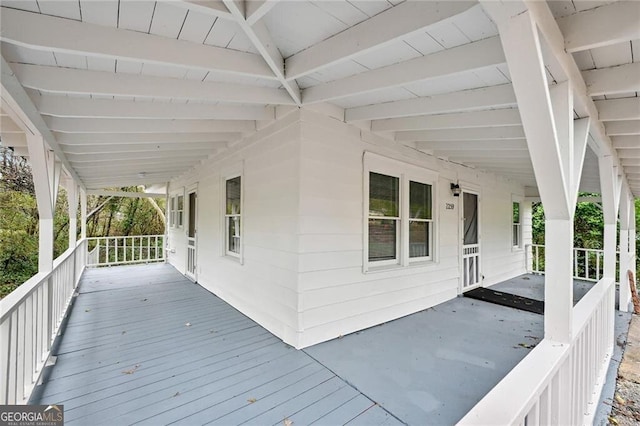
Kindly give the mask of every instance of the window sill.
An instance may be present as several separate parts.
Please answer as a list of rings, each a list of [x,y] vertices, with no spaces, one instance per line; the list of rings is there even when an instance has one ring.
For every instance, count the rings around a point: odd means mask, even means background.
[[[411,263],[405,266],[399,264],[389,265],[371,266],[363,273],[370,274],[381,273],[386,272],[399,271],[411,269],[431,268],[438,265],[438,262],[431,260],[425,260]]]
[[[222,257],[227,260],[237,264],[242,265],[243,263],[242,259],[238,256],[228,255],[230,254],[224,254]]]
[[[515,253],[516,252],[522,252],[524,251],[524,247],[513,246],[511,250],[511,251]]]

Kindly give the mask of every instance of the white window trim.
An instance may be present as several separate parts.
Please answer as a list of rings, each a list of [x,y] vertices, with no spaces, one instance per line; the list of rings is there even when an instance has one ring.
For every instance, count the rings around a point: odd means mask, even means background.
[[[184,205],[185,201],[184,192],[185,192],[184,187],[169,193],[169,221],[171,229],[183,229],[184,219]],[[183,207],[182,211],[183,217],[182,224],[178,224],[178,212],[180,211],[178,208],[178,199],[179,195],[183,197]],[[172,198],[175,200],[175,204],[172,207],[171,202]]]
[[[180,192],[176,194],[176,225],[175,227],[179,229],[183,229],[184,227],[185,197],[184,191],[184,187],[183,190]],[[182,198],[182,209],[179,208],[179,200],[181,196]]]
[[[245,208],[245,179],[243,171],[244,169],[244,162],[240,162],[230,167],[227,167],[221,171],[220,178],[220,195],[221,252],[221,256],[226,259],[236,262],[242,265],[244,262],[245,219],[246,215]],[[240,176],[240,215],[236,215],[240,217],[240,247],[239,254],[228,250],[227,222],[226,205],[226,181]]]
[[[175,228],[176,220],[176,211],[177,199],[176,195],[171,195],[169,198],[169,206],[168,210],[169,214],[169,228]]]
[[[524,197],[518,195],[512,194],[511,206],[510,211],[510,244],[513,252],[524,250],[523,239],[523,219],[522,215],[523,209]],[[518,245],[513,245],[513,227],[515,223],[513,221],[513,203],[519,203],[519,213],[520,217],[518,239]]]
[[[428,266],[438,263],[439,229],[437,225],[439,221],[438,196],[438,172],[401,161],[385,157],[369,152],[365,152],[363,158],[363,269],[364,273],[411,267]],[[371,172],[382,174],[399,178],[399,200],[400,214],[398,232],[399,234],[396,239],[396,259],[381,261],[369,261],[369,234],[368,230],[369,220],[369,176]],[[409,258],[409,181],[431,185],[432,209],[432,216],[430,230],[431,256],[415,258]]]

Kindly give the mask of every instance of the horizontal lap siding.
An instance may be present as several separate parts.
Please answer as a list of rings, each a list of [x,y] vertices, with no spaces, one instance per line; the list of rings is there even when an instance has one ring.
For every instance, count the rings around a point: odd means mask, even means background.
[[[444,202],[453,201],[448,187],[450,181],[441,177],[438,183],[439,196],[437,206],[441,219],[437,225],[440,236],[439,263],[426,266],[414,266],[391,271],[363,272],[363,151],[382,151],[374,145],[364,142],[345,125],[324,125],[310,121],[303,124],[303,138],[301,147],[300,252],[300,301],[302,334],[300,346],[306,346],[391,320],[432,306],[456,296],[458,283],[457,212],[444,211]]]
[[[298,266],[297,241],[298,215],[299,125],[295,122],[273,132],[263,129],[264,136],[247,145],[232,148],[226,158],[218,161],[206,163],[189,177],[172,185],[186,185],[198,182],[198,283],[211,291],[288,343],[295,345],[297,337],[298,311]],[[225,171],[243,162],[243,189],[242,232],[244,255],[243,264],[224,256],[224,188],[223,178]],[[185,238],[178,234],[172,238]],[[184,252],[175,255],[186,257]]]

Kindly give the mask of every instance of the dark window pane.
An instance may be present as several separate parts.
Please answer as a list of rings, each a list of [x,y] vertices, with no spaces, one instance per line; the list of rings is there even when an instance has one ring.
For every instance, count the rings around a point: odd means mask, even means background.
[[[196,227],[196,193],[190,193],[188,201],[189,201],[189,216],[188,231],[188,235],[191,239],[195,237]]]
[[[178,210],[183,210],[184,202],[184,196],[180,195],[178,197]]]
[[[520,204],[516,202],[514,202],[513,205],[513,223],[520,223],[520,213],[519,208],[520,210]]]
[[[412,258],[429,256],[429,223],[427,222],[409,221],[409,257]]]
[[[432,202],[431,185],[410,181],[410,218],[417,219],[432,219]]]
[[[379,216],[398,217],[399,191],[399,179],[395,177],[380,174],[371,172],[369,186],[369,216]]]
[[[240,252],[240,217],[236,216],[227,218],[228,224],[228,251],[239,254]]]
[[[397,224],[397,220],[369,219],[369,224],[368,228],[369,236],[369,261],[392,260],[396,258],[396,238],[397,234],[396,230]]]
[[[515,225],[514,223],[513,228],[513,246],[519,246],[519,229],[520,229],[519,225]]]
[[[226,214],[240,214],[241,194],[241,177],[235,177],[237,178],[230,179],[226,181]]]
[[[478,243],[478,202],[477,195],[464,192],[463,195],[464,230],[464,244],[466,245]]]

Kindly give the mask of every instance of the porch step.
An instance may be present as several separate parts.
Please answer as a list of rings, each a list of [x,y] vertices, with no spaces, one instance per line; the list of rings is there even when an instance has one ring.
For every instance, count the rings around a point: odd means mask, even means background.
[[[543,315],[544,313],[544,301],[541,301],[513,294],[480,287],[464,292],[464,296],[466,297],[500,305]]]

